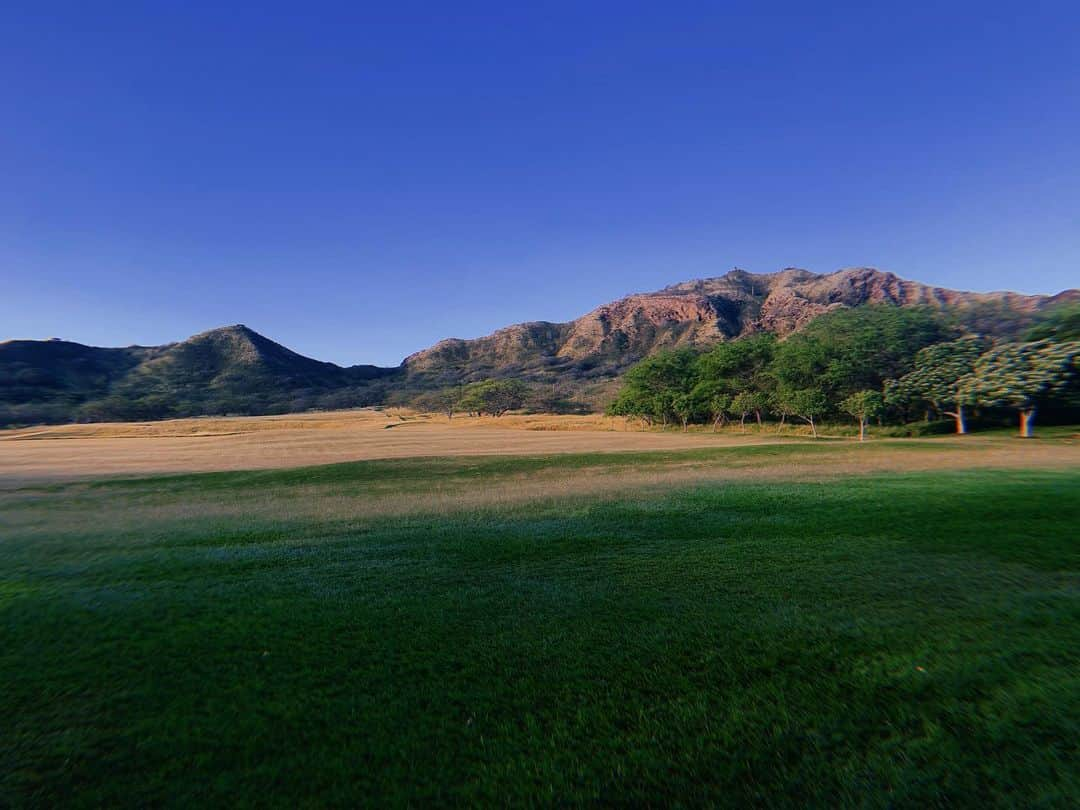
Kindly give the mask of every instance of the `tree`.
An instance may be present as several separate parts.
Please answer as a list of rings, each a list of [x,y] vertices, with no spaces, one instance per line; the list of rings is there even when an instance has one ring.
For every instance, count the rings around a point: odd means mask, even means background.
[[[769,400],[769,406],[773,413],[780,417],[777,427],[777,434],[781,433],[785,425],[788,416],[793,416],[795,412],[789,396],[789,391],[786,389],[779,389],[770,395]]]
[[[897,380],[888,380],[885,387],[886,401],[891,405],[899,405],[917,401],[927,402],[941,414],[952,417],[955,421],[957,435],[966,433],[965,407],[973,404],[966,388],[960,382],[973,371],[976,362],[987,346],[988,340],[979,336],[967,336],[956,340],[934,344],[920,350],[915,356],[914,369]]]
[[[482,415],[485,411],[486,403],[482,391],[480,387],[481,383],[473,383],[464,388],[458,404],[459,409],[471,415]]]
[[[750,396],[749,403],[754,414],[758,427],[761,428],[763,423],[762,417],[762,413],[767,410],[769,401],[766,393],[758,391],[759,392],[750,392]]]
[[[953,337],[956,331],[945,323],[937,311],[922,307],[904,308],[886,305],[851,308],[844,308],[822,315],[778,345],[770,369],[780,387],[795,390],[814,388],[823,392],[830,403],[837,404],[846,396],[861,390],[880,390],[885,379],[897,379],[911,370],[916,352],[924,347]]]
[[[715,380],[699,380],[690,393],[694,401],[696,413],[706,414],[711,418],[714,433],[717,426],[723,422],[729,406],[731,398],[724,390],[720,382]]]
[[[457,388],[444,388],[435,391],[424,393],[413,401],[414,406],[422,410],[444,413],[450,421],[457,410],[462,397],[462,391]]]
[[[697,379],[695,369],[697,355],[689,348],[673,351],[662,351],[644,359],[629,369],[624,377],[623,386],[616,400],[608,410],[609,414],[639,417],[650,423],[656,421],[666,425],[669,418],[675,415],[674,404],[677,396],[691,393]]]
[[[683,433],[687,430],[688,421],[692,418],[695,412],[695,402],[694,397],[690,394],[674,394],[671,400],[671,408],[681,422]]]
[[[859,439],[861,443],[865,438],[865,429],[869,419],[881,412],[883,405],[882,395],[878,391],[864,390],[850,395],[841,403],[841,409],[855,418],[859,424]]]
[[[1002,344],[989,350],[978,358],[971,373],[962,380],[961,387],[964,395],[983,405],[1015,408],[1019,414],[1020,436],[1027,438],[1033,436],[1032,427],[1038,405],[1054,395],[1065,391],[1070,385],[1075,383],[1080,372],[1080,341],[1058,343],[1048,340]]]
[[[608,416],[621,416],[639,419],[646,424],[651,424],[651,410],[645,398],[641,397],[637,391],[624,387],[617,396],[615,400],[609,404],[605,411]]]
[[[805,421],[810,425],[813,437],[817,438],[815,419],[826,411],[827,403],[825,395],[822,391],[811,388],[790,391],[783,395],[787,409],[793,415],[797,416]]]
[[[741,428],[745,431],[745,418],[751,413],[755,413],[760,427],[761,423],[761,412],[767,407],[768,403],[766,396],[761,393],[750,391],[741,391],[731,401],[729,408],[732,413],[739,416]]]
[[[772,382],[767,373],[777,345],[776,337],[769,333],[763,333],[720,343],[699,357],[696,366],[697,375],[703,381],[715,383],[719,389],[732,396],[744,390],[769,391],[772,387]]]
[[[520,380],[510,379],[498,381],[489,395],[489,401],[493,407],[494,416],[500,416],[511,410],[516,410],[522,407],[529,392],[528,386]]]
[[[486,380],[467,385],[458,404],[462,410],[479,414],[489,414],[498,418],[508,411],[522,407],[529,388],[521,381],[512,379]]]
[[[718,425],[723,426],[726,420],[726,415],[732,398],[726,394],[716,394],[709,399],[708,408],[712,420],[712,429],[714,433]]]

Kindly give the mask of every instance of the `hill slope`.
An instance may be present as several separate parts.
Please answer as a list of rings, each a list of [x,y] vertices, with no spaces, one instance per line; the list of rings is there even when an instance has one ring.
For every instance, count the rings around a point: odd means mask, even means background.
[[[397,374],[397,370],[366,366],[342,367],[304,357],[240,324],[204,332],[178,343],[163,346],[106,349],[59,341],[10,341],[0,344],[0,423],[50,422],[80,420],[145,419],[224,413],[269,413],[372,404],[385,396],[379,381]]]
[[[475,340],[449,339],[407,357],[398,369],[364,366],[342,367],[304,357],[240,325],[210,330],[181,342],[158,347],[99,348],[63,341],[9,341],[0,343],[0,425],[83,420],[144,419],[223,413],[257,414],[376,404],[391,396],[404,399],[430,388],[508,375],[558,388],[561,396],[596,406],[611,394],[619,375],[631,364],[660,348],[705,345],[763,330],[786,336],[831,309],[876,304],[941,307],[972,329],[989,334],[1012,334],[1026,327],[1038,312],[1061,301],[1080,300],[1080,291],[1070,290],[1055,296],[962,292],[928,286],[867,267],[821,275],[793,268],[769,275],[736,270],[720,277],[684,282],[651,293],[635,294],[601,306],[568,323],[533,322],[515,325]]]
[[[975,330],[991,334],[1009,334],[1024,328],[1038,311],[1062,300],[1080,300],[1080,291],[1072,290],[1053,296],[1029,296],[1010,292],[980,293],[953,291],[901,279],[894,274],[870,268],[853,268],[824,275],[794,268],[771,274],[754,274],[739,270],[717,277],[676,284],[653,293],[637,294],[603,305],[569,323],[534,322],[507,327],[488,336],[472,340],[448,339],[405,359],[406,385],[419,387],[496,376],[515,375],[542,382],[560,381],[583,393],[598,392],[632,363],[659,349],[686,345],[701,346],[763,330],[786,335],[834,308],[878,304],[948,308]]]

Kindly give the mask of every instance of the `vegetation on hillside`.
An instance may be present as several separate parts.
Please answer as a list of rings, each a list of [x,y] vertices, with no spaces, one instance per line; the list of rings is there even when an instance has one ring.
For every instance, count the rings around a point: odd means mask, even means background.
[[[204,415],[255,415],[362,406],[382,402],[396,370],[365,366],[343,368],[301,356],[241,325],[209,331],[181,343],[151,348],[101,349],[63,341],[15,341],[0,345],[0,425],[45,423],[149,420]]]

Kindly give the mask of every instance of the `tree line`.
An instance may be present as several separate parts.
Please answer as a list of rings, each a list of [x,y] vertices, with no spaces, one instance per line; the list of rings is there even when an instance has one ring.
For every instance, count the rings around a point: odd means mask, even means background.
[[[972,413],[991,418],[1010,412],[1018,415],[1022,435],[1030,436],[1036,412],[1043,407],[1072,422],[1080,419],[1080,305],[1054,309],[1017,340],[1003,341],[967,332],[939,310],[881,305],[831,311],[782,341],[764,332],[716,345],[705,352],[687,348],[659,352],[639,362],[626,373],[622,388],[607,413],[639,419],[646,424],[712,424],[714,428],[728,421],[774,421],[779,432],[791,419],[805,422],[816,437],[818,424],[825,419],[855,419],[862,439],[871,420],[896,423],[950,418],[958,433],[965,433]]]

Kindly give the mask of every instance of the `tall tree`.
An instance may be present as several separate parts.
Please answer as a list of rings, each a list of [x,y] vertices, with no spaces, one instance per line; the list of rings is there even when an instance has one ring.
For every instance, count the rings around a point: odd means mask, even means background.
[[[674,351],[662,351],[644,359],[629,369],[624,377],[622,389],[608,410],[609,414],[639,417],[649,422],[658,421],[665,425],[670,418],[675,416],[674,407],[675,398],[691,392],[697,381],[696,368],[697,353],[690,349],[681,349]]]
[[[1019,415],[1020,436],[1027,438],[1032,436],[1032,428],[1038,406],[1054,395],[1064,392],[1070,385],[1074,385],[1080,372],[1080,341],[1058,342],[1041,340],[1032,342],[1002,344],[989,350],[978,358],[971,373],[962,380],[961,387],[964,395],[983,405],[1015,408]]]
[[[919,350],[914,359],[914,369],[897,380],[887,380],[885,387],[886,401],[891,405],[909,404],[916,401],[928,403],[940,413],[954,418],[957,434],[966,434],[965,407],[972,405],[971,396],[966,385],[961,385],[961,381],[972,372],[979,357],[987,347],[988,341],[980,336],[966,336],[956,340],[934,344]]]

